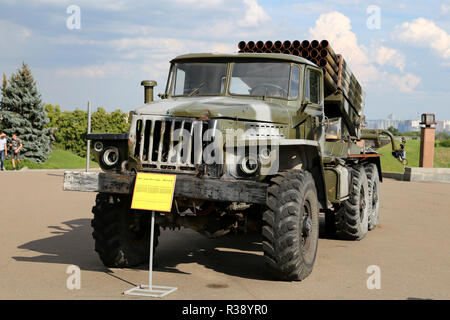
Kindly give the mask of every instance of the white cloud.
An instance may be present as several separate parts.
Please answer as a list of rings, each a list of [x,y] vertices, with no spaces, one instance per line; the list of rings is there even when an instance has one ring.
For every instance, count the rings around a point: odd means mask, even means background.
[[[390,82],[393,86],[397,86],[402,92],[413,92],[416,86],[421,82],[420,78],[412,74],[408,74],[410,73],[401,76],[395,75],[391,75],[390,78]]]
[[[6,20],[0,19],[0,39],[1,37],[3,43],[8,43],[11,41],[21,41],[21,42],[25,41],[30,37],[32,33],[31,30],[25,27],[11,22]],[[1,50],[4,50],[8,47],[6,46]]]
[[[381,66],[385,65],[397,67],[396,68],[403,72],[405,67],[405,59],[404,55],[398,52],[397,50],[383,46],[379,46],[381,47],[375,48],[372,50],[375,54],[375,61]]]
[[[309,29],[309,33],[312,39],[327,39],[330,43],[336,53],[342,54],[344,58],[359,81],[365,85],[384,85],[388,82],[390,87],[394,86],[403,92],[411,92],[420,82],[421,79],[411,74],[405,74],[401,76],[396,75],[394,76],[376,67],[376,63],[380,66],[393,66],[403,72],[406,64],[404,56],[397,50],[380,45],[372,45],[369,49],[362,45],[358,44],[358,40],[356,35],[352,30],[350,19],[341,13],[334,10],[333,12],[322,14],[316,22],[314,27]],[[398,81],[390,81],[390,79],[395,79]]]
[[[370,61],[364,51],[364,47],[359,45],[356,35],[351,29],[351,23],[350,19],[341,13],[334,10],[332,13],[322,14],[316,22],[314,27],[309,29],[309,32],[312,39],[327,39],[330,43],[336,53],[340,53],[351,66],[352,70],[360,81],[365,82],[373,80],[377,78],[377,72],[376,68],[371,68],[369,64]]]
[[[116,40],[112,40],[107,43],[117,50],[121,51],[125,50],[127,51],[135,49],[151,49],[155,51],[175,52],[184,50],[187,42],[180,39],[169,38],[147,37],[138,37],[134,38],[123,38]]]
[[[430,47],[439,55],[444,58],[450,58],[450,34],[436,25],[433,21],[423,18],[418,18],[410,22],[406,22],[396,27],[396,30],[398,39],[411,44],[423,47]]]
[[[76,1],[68,0],[29,0],[25,2],[27,2],[31,5],[35,6],[44,5],[51,5],[61,7],[67,7],[74,4],[79,6],[83,11],[83,8],[91,8],[99,10],[108,11],[121,11],[126,10],[130,3],[126,0],[98,0],[94,1],[90,0],[80,0]],[[11,5],[18,5],[17,1],[11,0],[4,1],[4,3]]]
[[[227,44],[219,43],[212,46],[212,52],[225,53],[229,53],[235,51],[236,51],[236,46],[232,46]]]
[[[315,27],[309,29],[309,33],[313,39],[328,39],[332,45],[339,53],[343,54],[346,60],[352,61],[356,64],[368,64],[368,59],[364,53],[362,47],[358,45],[356,34],[350,30],[352,29],[350,19],[341,13],[336,11],[329,13],[320,15],[319,19],[315,22]]]
[[[236,51],[234,47],[226,43],[216,42],[186,40],[186,39],[150,37],[139,37],[135,38],[125,38],[101,42],[89,43],[97,46],[100,45],[110,48],[120,53],[120,59],[115,62],[108,62],[103,64],[64,68],[56,69],[56,75],[74,78],[99,78],[125,76],[131,76],[135,71],[140,69],[155,77],[166,77],[169,65],[169,61],[179,54],[183,54],[191,52],[229,52]]]
[[[262,24],[262,23],[270,21],[270,18],[262,6],[258,5],[257,0],[243,0],[245,5],[247,6],[247,10],[246,10],[244,18],[238,21],[238,25],[244,27],[256,27]]]
[[[104,78],[107,76],[116,76],[120,74],[124,75],[129,73],[129,66],[128,64],[113,62],[109,62],[101,65],[94,65],[78,67],[61,68],[56,70],[56,74],[62,76],[66,77],[85,78]]]
[[[176,38],[144,37],[139,37],[135,38],[124,38],[108,41],[104,43],[118,51],[125,52],[126,58],[129,59],[133,59],[140,56],[144,57],[145,55],[162,53],[166,56],[171,54],[172,58],[176,54],[180,54],[198,52],[209,52],[213,51],[218,52],[231,52],[236,51],[235,47],[223,42],[207,41],[208,40],[202,41]]]

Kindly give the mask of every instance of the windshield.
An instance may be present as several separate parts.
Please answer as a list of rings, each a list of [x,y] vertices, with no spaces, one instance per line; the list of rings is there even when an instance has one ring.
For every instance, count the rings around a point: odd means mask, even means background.
[[[290,64],[281,62],[249,62],[241,63],[239,62],[234,64],[231,77],[230,88],[230,93],[238,95],[261,96],[280,98],[287,98],[289,95]]]
[[[227,63],[176,63],[173,68],[172,81],[173,82],[171,94],[174,96],[184,96],[207,95],[219,95],[223,92],[226,83]]]

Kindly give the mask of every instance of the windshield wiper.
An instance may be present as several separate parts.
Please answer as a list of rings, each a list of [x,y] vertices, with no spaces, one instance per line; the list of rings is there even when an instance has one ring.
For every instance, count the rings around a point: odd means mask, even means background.
[[[203,88],[204,82],[203,82],[201,83],[200,84],[200,85],[192,90],[188,95],[188,96],[192,96],[193,95],[197,92],[198,92],[198,91],[202,86]]]

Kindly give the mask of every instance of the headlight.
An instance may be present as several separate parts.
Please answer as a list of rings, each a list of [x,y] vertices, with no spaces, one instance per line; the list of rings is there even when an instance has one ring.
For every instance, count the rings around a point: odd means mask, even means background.
[[[101,157],[101,160],[104,165],[107,169],[110,169],[116,166],[119,161],[120,156],[119,151],[117,147],[109,146],[111,147],[106,148]]]
[[[94,150],[97,152],[101,152],[103,149],[103,143],[99,141],[98,141],[94,143]]]
[[[238,166],[240,173],[246,176],[250,176],[253,175],[258,172],[260,166],[256,156],[246,155],[247,156],[243,157]]]

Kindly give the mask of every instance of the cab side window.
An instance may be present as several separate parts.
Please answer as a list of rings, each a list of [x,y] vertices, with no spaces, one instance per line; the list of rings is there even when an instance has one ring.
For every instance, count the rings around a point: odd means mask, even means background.
[[[313,103],[320,104],[320,73],[317,71],[309,69],[307,69],[305,85],[306,93],[305,91],[306,97],[311,103]]]
[[[298,66],[292,66],[291,71],[290,87],[289,96],[290,99],[297,99],[299,94],[299,90],[300,72]]]

